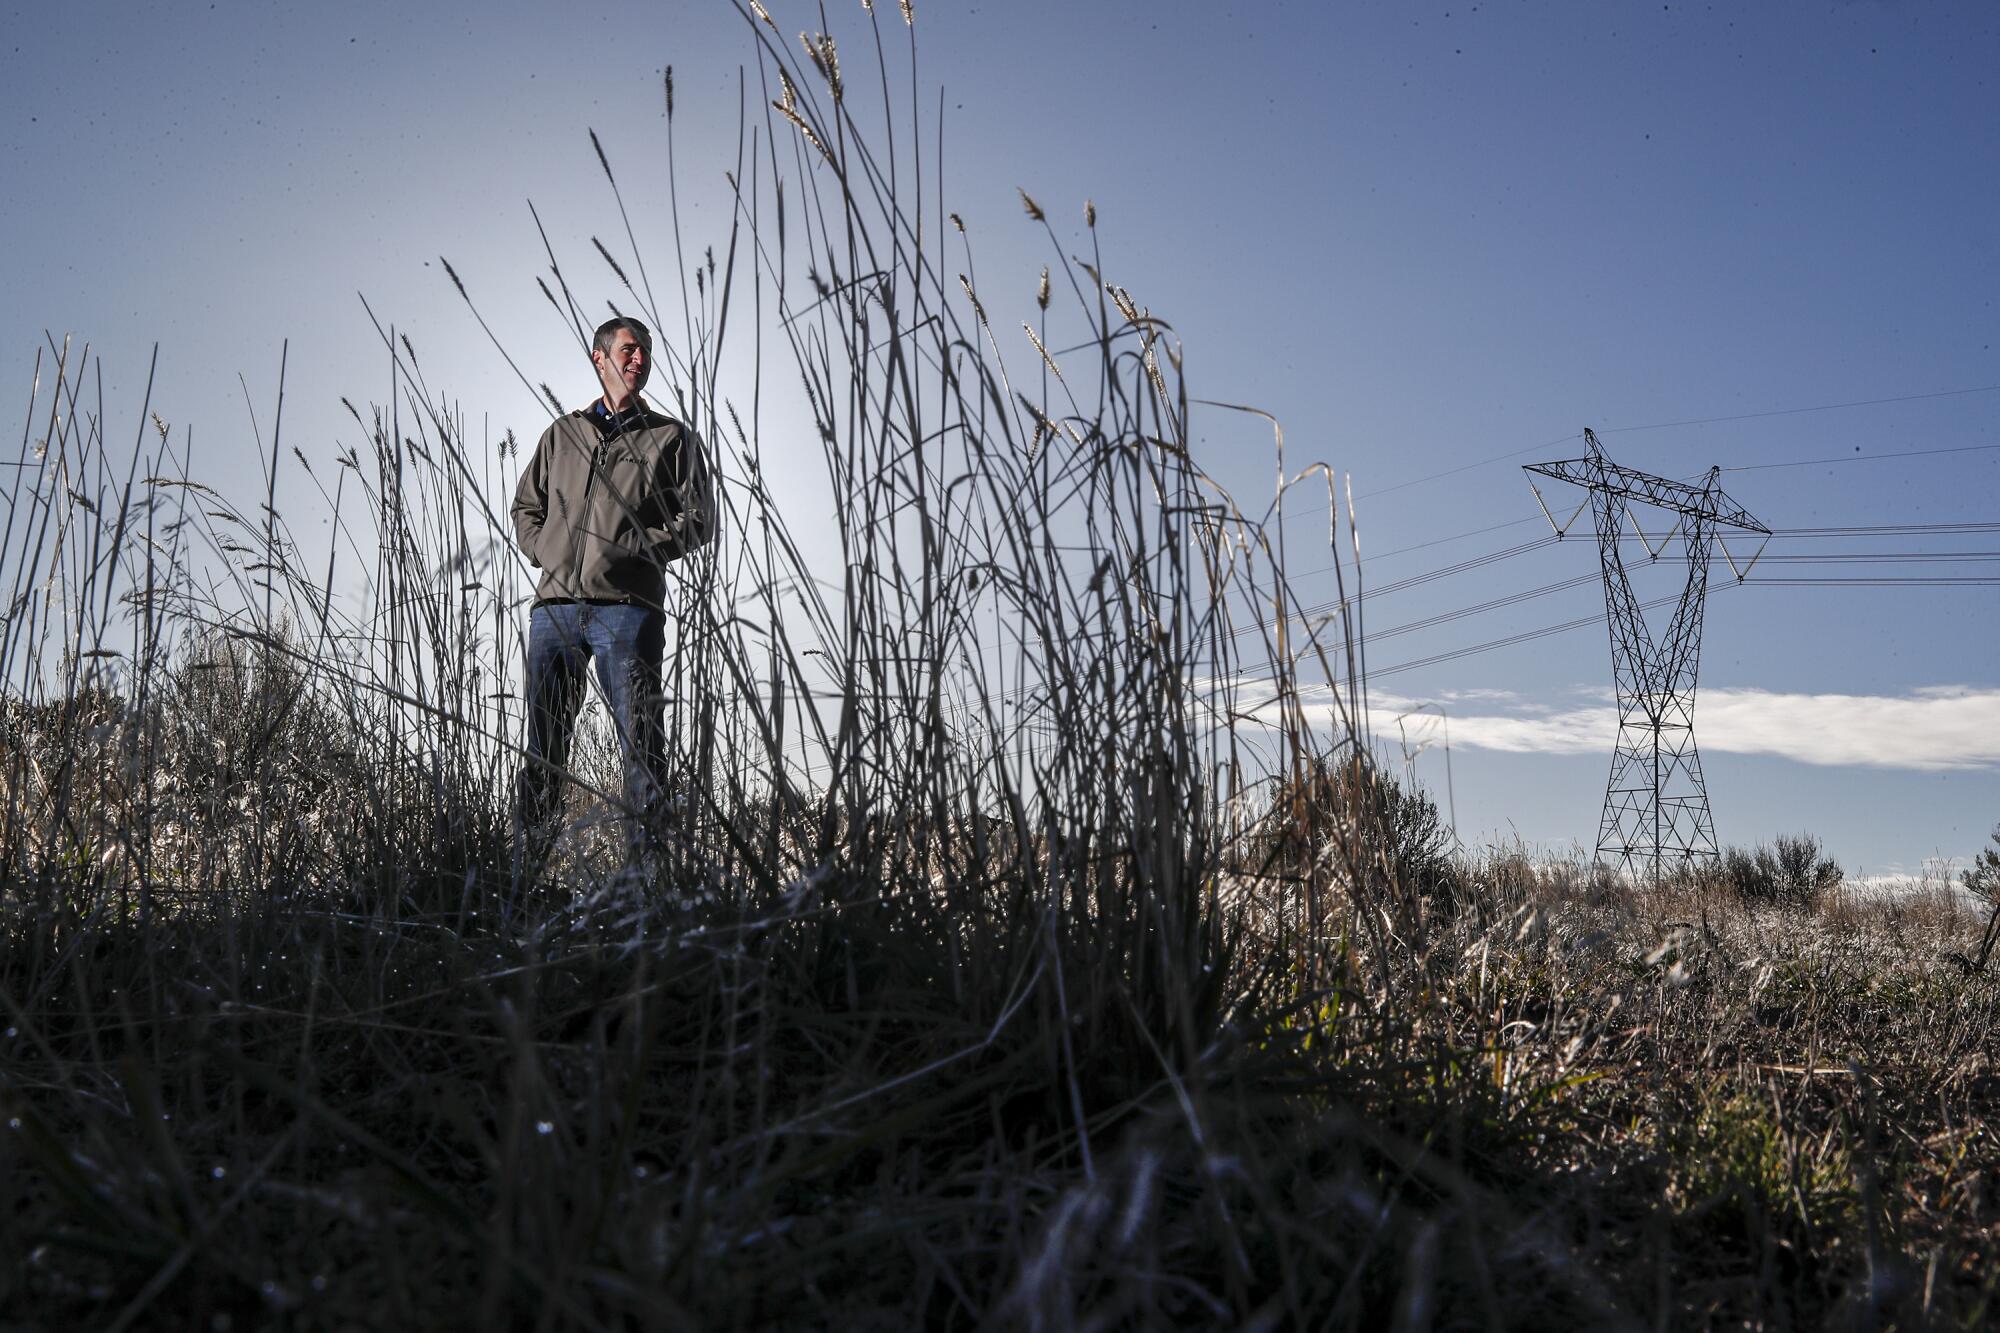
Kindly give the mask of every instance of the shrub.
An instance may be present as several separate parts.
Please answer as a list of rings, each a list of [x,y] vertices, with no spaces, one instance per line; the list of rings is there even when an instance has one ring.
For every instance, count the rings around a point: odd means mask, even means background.
[[[1808,833],[1777,836],[1774,848],[1761,845],[1749,850],[1734,846],[1725,849],[1721,861],[1722,882],[1744,902],[1810,912],[1824,892],[1839,884],[1844,871],[1825,851],[1818,838]]]
[[[1321,757],[1313,762],[1301,780],[1281,782],[1271,804],[1261,851],[1267,868],[1303,859],[1353,891],[1366,891],[1364,880],[1391,894],[1394,900],[1437,920],[1450,919],[1466,902],[1465,874],[1452,855],[1454,839],[1432,798],[1420,788],[1402,786],[1379,767],[1360,758],[1339,759]]]
[[[1966,889],[1986,902],[2000,905],[2000,824],[1996,824],[1991,839],[1993,846],[1982,849],[1975,858],[1972,866],[1961,872],[1961,881]]]

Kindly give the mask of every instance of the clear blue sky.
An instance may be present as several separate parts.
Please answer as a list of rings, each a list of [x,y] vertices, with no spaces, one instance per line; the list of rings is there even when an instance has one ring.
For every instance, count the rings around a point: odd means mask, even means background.
[[[2000,391],[2000,356],[2000,5],[1962,4],[1059,4],[918,4],[920,79],[946,92],[947,201],[972,226],[983,285],[1031,294],[1045,244],[1013,194],[1024,186],[1074,239],[1094,198],[1114,278],[1180,330],[1196,395],[1263,406],[1284,421],[1293,462],[1317,455],[1355,476],[1365,548],[1379,553],[1522,518],[1525,524],[1370,563],[1377,584],[1529,539],[1541,518],[1517,464],[1574,454],[1588,424],[1621,462],[1666,474],[1832,458],[1853,461],[1729,473],[1730,493],[1774,528],[2000,520]],[[286,438],[316,458],[357,438],[337,399],[383,399],[387,364],[355,293],[412,337],[429,377],[489,425],[533,435],[545,418],[472,323],[435,261],[448,255],[528,373],[581,402],[590,381],[532,283],[543,262],[526,200],[533,199],[579,285],[614,295],[587,239],[620,233],[585,133],[597,128],[627,188],[649,262],[666,263],[660,70],[675,67],[685,216],[696,247],[721,236],[746,32],[727,4],[440,8],[219,3],[12,7],[0,32],[0,378],[22,402],[43,330],[86,337],[103,356],[112,417],[134,425],[151,345],[162,348],[156,409],[194,432],[198,471],[255,475],[239,373],[268,422],[282,339],[291,339]],[[1973,852],[2000,812],[2000,588],[1742,587],[1710,608],[1698,725],[1723,840],[1817,830],[1849,868],[1880,871]],[[1611,672],[1601,626],[1377,679],[1384,712],[1437,700],[1452,714],[1457,811],[1468,839],[1592,840],[1606,761],[1598,733]],[[1532,552],[1383,601],[1368,614],[1384,628],[1591,570],[1588,540]],[[1373,646],[1380,667],[1588,614],[1602,604],[1589,585]],[[1269,435],[1220,414],[1199,424],[1204,461],[1245,494],[1269,487]],[[1998,551],[2000,534],[1774,542],[1773,553]],[[2000,566],[1972,561],[1786,571],[1979,576]],[[773,2],[781,30],[820,27],[816,8]],[[832,9],[834,32],[861,40],[859,0]],[[1439,751],[1417,769],[1441,786]]]

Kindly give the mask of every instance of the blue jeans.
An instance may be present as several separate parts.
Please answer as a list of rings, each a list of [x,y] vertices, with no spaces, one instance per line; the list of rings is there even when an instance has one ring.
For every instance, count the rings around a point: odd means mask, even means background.
[[[545,855],[562,802],[564,777],[589,665],[593,661],[623,756],[623,793],[635,853],[644,849],[646,823],[660,793],[663,767],[662,677],[665,631],[665,613],[657,608],[617,603],[559,603],[535,606],[531,611],[525,664],[526,714],[525,760],[517,790],[517,815],[530,847]]]

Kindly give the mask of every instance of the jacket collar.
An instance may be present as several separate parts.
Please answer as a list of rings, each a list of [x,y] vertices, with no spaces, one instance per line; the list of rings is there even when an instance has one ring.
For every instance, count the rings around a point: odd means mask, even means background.
[[[586,418],[594,425],[602,439],[609,440],[630,430],[657,423],[662,418],[639,396],[635,395],[631,405],[615,413],[609,410],[602,397],[576,414]]]

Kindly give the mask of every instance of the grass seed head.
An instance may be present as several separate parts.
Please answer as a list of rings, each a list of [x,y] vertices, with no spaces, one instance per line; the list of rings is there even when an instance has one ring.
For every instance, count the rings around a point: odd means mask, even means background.
[[[835,102],[840,103],[843,98],[843,85],[835,43],[830,34],[813,34],[803,31],[798,35],[809,57],[827,82]]]
[[[981,303],[967,277],[962,274],[958,276],[962,287],[972,304],[976,317],[982,325],[986,324],[986,316]]]
[[[781,85],[781,97],[771,105],[798,129],[830,164],[833,160],[830,152],[812,127],[797,110],[797,91],[787,73],[781,67],[779,74]]]
[[[623,284],[631,291],[631,285],[624,271],[599,238],[592,236],[592,243]]]
[[[1149,337],[1143,352],[1142,361],[1146,372],[1163,405],[1170,403],[1170,396],[1153,345],[1153,340]]]
[[[1114,284],[1106,284],[1106,288],[1120,312],[1128,322],[1138,322],[1141,315],[1126,290]]]
[[[591,143],[602,168],[608,179],[615,185],[615,179],[609,166],[607,157],[602,147],[599,137],[593,128],[588,131]]]
[[[1023,327],[1042,360],[1047,367],[1056,377],[1060,382],[1063,378],[1062,373],[1040,338],[1032,327],[1024,322]],[[1051,434],[1055,433],[1051,427]]]

